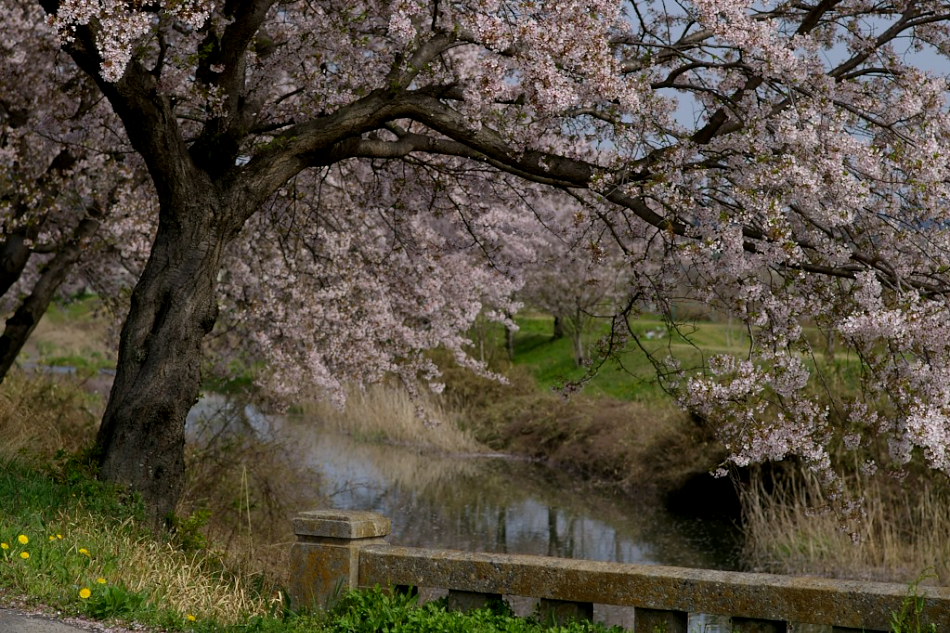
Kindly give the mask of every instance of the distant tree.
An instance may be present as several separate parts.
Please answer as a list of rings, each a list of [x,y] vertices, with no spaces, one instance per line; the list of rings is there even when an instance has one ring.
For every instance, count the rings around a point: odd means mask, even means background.
[[[737,463],[796,454],[830,473],[829,440],[885,434],[899,463],[918,450],[937,468],[950,470],[950,346],[942,332],[948,313],[947,155],[946,79],[917,63],[925,57],[946,61],[950,20],[945,4],[926,0],[881,5],[849,0],[791,3],[700,0],[684,3],[606,1],[440,0],[361,1],[185,0],[127,3],[114,0],[40,0],[76,65],[94,79],[147,168],[157,195],[157,230],[122,332],[116,379],[98,437],[102,476],[139,490],[157,519],[173,509],[182,486],[183,421],[198,392],[202,341],[218,320],[220,284],[228,254],[244,232],[265,254],[243,260],[255,279],[247,303],[264,311],[250,320],[306,325],[325,332],[290,355],[282,343],[312,332],[263,330],[258,344],[272,348],[284,374],[293,360],[310,364],[326,386],[355,374],[371,378],[392,370],[434,378],[418,350],[441,343],[460,351],[459,326],[471,323],[494,282],[490,249],[477,269],[470,254],[484,246],[467,208],[500,192],[491,182],[502,173],[569,193],[588,192],[598,202],[592,220],[631,259],[631,296],[657,300],[688,270],[695,296],[745,319],[757,334],[746,358],[716,357],[705,376],[681,376],[685,402],[714,417]],[[832,417],[810,398],[801,324],[806,318],[837,329],[862,360],[869,395],[837,404],[843,416]],[[347,203],[322,205],[320,184],[332,177],[343,192],[368,187],[392,194],[368,214]],[[267,255],[281,240],[298,236],[313,262],[334,262],[316,275],[298,267],[311,261]],[[265,209],[294,196],[300,182],[310,216],[323,224],[294,231],[294,205],[285,204],[269,223]],[[37,27],[30,0],[7,0],[23,17],[23,28]],[[473,176],[484,185],[450,206],[451,191]],[[322,292],[305,299],[284,281],[313,279]],[[518,204],[490,224],[518,223]],[[441,202],[421,194],[417,182],[429,182]],[[870,410],[883,396],[889,406]]]
[[[586,365],[589,359],[588,341],[597,322],[605,326],[616,312],[621,302],[628,297],[631,289],[628,258],[609,236],[593,233],[584,213],[576,204],[561,210],[561,217],[548,223],[549,230],[542,234],[544,245],[536,247],[537,258],[523,268],[524,288],[518,295],[528,304],[554,316],[554,338],[569,335],[575,362],[578,366]]]

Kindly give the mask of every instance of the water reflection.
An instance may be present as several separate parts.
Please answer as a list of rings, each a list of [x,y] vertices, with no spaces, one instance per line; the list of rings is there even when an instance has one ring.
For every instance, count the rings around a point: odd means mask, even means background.
[[[328,504],[335,508],[372,510],[390,517],[393,522],[392,542],[401,545],[558,556],[593,560],[728,569],[736,569],[736,530],[727,524],[683,519],[644,499],[614,495],[594,489],[564,474],[539,465],[516,460],[467,456],[440,456],[409,447],[361,443],[346,436],[320,429],[312,421],[286,418],[276,436],[285,438],[296,462],[321,474],[303,510]]]

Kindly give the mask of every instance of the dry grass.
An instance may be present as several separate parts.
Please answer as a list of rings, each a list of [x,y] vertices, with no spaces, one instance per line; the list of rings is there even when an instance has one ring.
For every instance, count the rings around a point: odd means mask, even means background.
[[[282,581],[287,568],[286,561],[294,537],[290,521],[292,510],[302,507],[301,496],[309,495],[316,475],[298,464],[280,442],[260,438],[250,432],[242,406],[223,407],[204,428],[189,440],[186,452],[186,487],[178,511],[185,519],[184,532],[194,532],[199,539],[205,537],[230,564],[252,574],[262,574]]]
[[[279,565],[273,554],[287,550],[287,543],[275,541],[273,530],[261,526],[290,524],[282,513],[277,522],[269,523],[278,512],[271,499],[279,498],[266,488],[285,471],[275,469],[281,458],[266,444],[252,450],[248,444],[192,448],[191,457],[200,462],[189,482],[190,489],[202,488],[202,498],[216,500],[218,504],[212,511],[221,512],[208,528],[215,531],[212,549],[182,547],[181,539],[157,539],[127,520],[119,525],[102,516],[94,516],[82,508],[36,508],[42,528],[22,524],[14,529],[36,533],[37,549],[44,540],[43,532],[63,534],[64,540],[52,546],[69,543],[74,551],[83,548],[90,552],[90,570],[115,585],[148,595],[153,604],[225,623],[238,622],[248,614],[267,614],[280,594],[266,589],[262,569]],[[90,446],[101,414],[101,399],[84,391],[82,381],[72,377],[53,377],[13,371],[0,388],[0,460],[46,467],[61,450],[70,454]],[[235,503],[235,496],[250,502],[255,523],[250,529],[233,515],[246,515],[246,506]],[[28,586],[47,587],[49,580],[42,577],[26,581]],[[75,589],[53,587],[50,596],[65,591],[72,597]],[[14,520],[0,508],[0,523]]]
[[[928,482],[913,483],[880,477],[867,480],[853,479],[848,482],[851,495],[863,499],[860,512],[848,521],[831,510],[828,497],[814,477],[803,476],[779,483],[771,493],[767,493],[761,481],[755,480],[743,493],[746,539],[744,557],[754,569],[777,573],[815,575],[908,583],[927,575],[924,580],[950,586],[950,506],[947,487]]]
[[[458,414],[446,408],[434,395],[424,392],[415,397],[411,396],[404,387],[394,384],[383,383],[368,386],[364,389],[353,388],[349,390],[346,406],[342,411],[326,401],[312,400],[302,406],[303,414],[320,420],[322,424],[361,439],[425,447],[445,452],[458,453],[470,453],[485,452],[485,448],[468,433],[460,428]]]
[[[0,458],[27,457],[46,460],[59,450],[74,451],[90,442],[95,432],[103,406],[101,399],[83,390],[77,381],[70,378],[28,374],[12,369],[0,387],[0,437],[4,438],[0,445]]]
[[[129,591],[145,593],[155,603],[183,614],[193,614],[202,620],[212,618],[222,623],[238,622],[248,614],[267,614],[272,600],[279,600],[279,594],[270,599],[248,585],[246,577],[231,572],[214,556],[206,552],[186,552],[173,545],[155,540],[129,522],[115,526],[104,526],[101,518],[80,514],[61,518],[64,524],[55,527],[71,542],[88,550],[92,567],[98,568],[110,584],[127,587]]]

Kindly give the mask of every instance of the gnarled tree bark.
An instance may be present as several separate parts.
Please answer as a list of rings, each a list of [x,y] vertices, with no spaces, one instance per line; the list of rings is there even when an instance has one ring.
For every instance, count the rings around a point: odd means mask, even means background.
[[[97,439],[101,478],[127,486],[143,498],[153,525],[165,523],[174,511],[184,484],[184,421],[200,390],[201,341],[214,325],[217,316],[216,281],[224,248],[238,230],[225,211],[229,205],[206,177],[178,180],[172,199],[163,200],[159,226],[149,260],[133,292],[130,310],[121,334],[117,373]]]

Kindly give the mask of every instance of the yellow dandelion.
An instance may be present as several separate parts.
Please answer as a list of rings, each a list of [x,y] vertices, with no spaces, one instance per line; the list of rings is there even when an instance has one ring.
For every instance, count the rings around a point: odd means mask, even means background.
[[[92,594],[91,590],[86,587],[84,587],[79,590],[79,597],[84,600],[89,599]]]
[[[63,535],[61,534],[56,534],[56,538],[59,540],[61,540],[63,539]]]
[[[8,543],[4,542],[0,543],[0,549],[4,550],[8,550],[10,547]]]
[[[92,556],[91,555],[88,549],[84,548],[80,548],[78,551],[79,554],[84,555],[88,557]]]
[[[192,622],[196,621],[196,616],[192,614],[187,614],[186,617],[187,620]]]
[[[56,540],[56,537],[54,535],[50,535],[49,537],[49,541],[52,542]]]
[[[25,545],[29,543],[29,539],[26,535],[22,534],[20,534],[17,539],[20,544]]]
[[[20,557],[25,560],[30,558],[30,554],[28,551],[24,551],[20,553]]]
[[[106,584],[107,582],[107,580],[103,577],[98,577],[96,581],[99,584]]]

